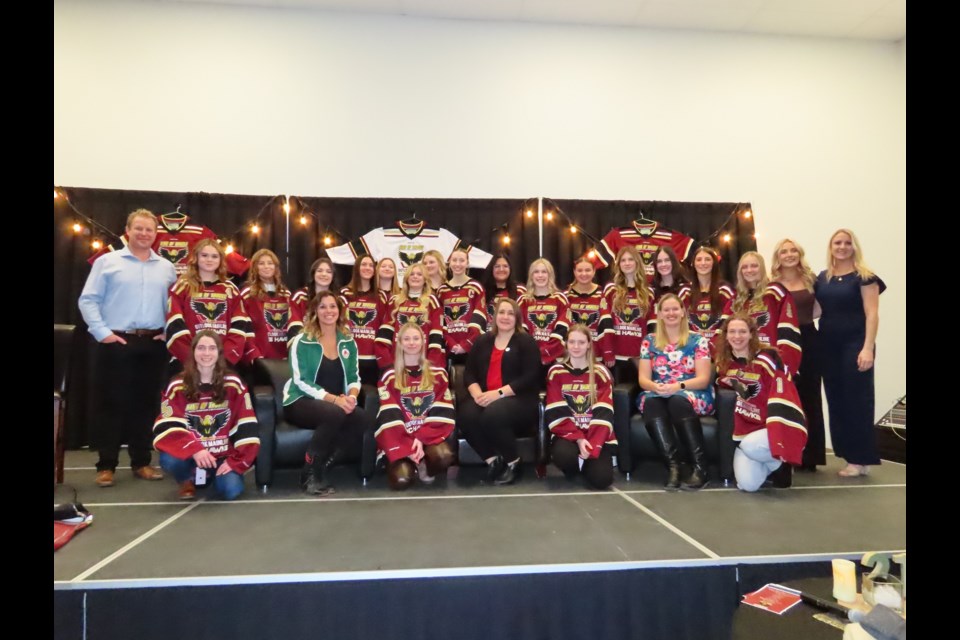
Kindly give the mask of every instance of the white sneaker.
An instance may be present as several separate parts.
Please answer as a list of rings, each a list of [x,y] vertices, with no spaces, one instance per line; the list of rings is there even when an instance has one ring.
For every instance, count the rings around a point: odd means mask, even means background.
[[[435,476],[429,475],[425,461],[421,460],[421,461],[417,466],[417,473],[420,480],[425,484],[431,484],[436,480]]]

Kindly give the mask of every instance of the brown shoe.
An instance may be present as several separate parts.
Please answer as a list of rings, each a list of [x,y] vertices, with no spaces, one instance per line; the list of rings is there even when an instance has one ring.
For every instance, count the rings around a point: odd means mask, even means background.
[[[114,472],[111,470],[102,470],[97,472],[96,479],[96,484],[101,487],[110,487],[114,485]]]
[[[179,484],[178,497],[182,500],[194,500],[196,497],[196,490],[194,482],[191,479]]]
[[[161,480],[165,477],[163,473],[159,468],[148,466],[141,466],[143,467],[134,468],[132,471],[135,477],[140,479],[154,481]]]

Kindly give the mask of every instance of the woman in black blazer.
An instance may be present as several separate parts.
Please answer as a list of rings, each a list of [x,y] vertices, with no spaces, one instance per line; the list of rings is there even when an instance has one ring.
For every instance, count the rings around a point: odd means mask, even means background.
[[[497,485],[513,483],[519,472],[519,456],[517,446],[517,436],[532,435],[536,430],[538,419],[538,394],[542,380],[539,349],[535,340],[524,331],[517,302],[510,298],[502,297],[496,300],[492,331],[480,337],[469,352],[464,373],[464,381],[471,398],[460,402],[458,408],[458,422],[461,431],[471,446],[489,465],[488,479]]]

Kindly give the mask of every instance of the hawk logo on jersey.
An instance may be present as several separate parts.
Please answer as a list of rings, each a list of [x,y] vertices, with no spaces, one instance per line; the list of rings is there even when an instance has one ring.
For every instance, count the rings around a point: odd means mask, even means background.
[[[630,308],[625,308],[619,312],[617,314],[622,323],[631,324],[638,320],[640,316],[640,310],[636,307],[628,307]]]
[[[287,311],[271,311],[264,309],[264,316],[267,323],[272,327],[281,331],[286,326],[289,315]]]
[[[226,310],[227,306],[226,302],[204,302],[200,300],[191,300],[191,308],[199,315],[212,321],[220,317]]]
[[[405,266],[409,266],[416,263],[421,261],[423,257],[424,253],[423,251],[415,252],[417,251],[400,251],[400,255],[401,261]]]
[[[453,304],[453,305],[444,305],[444,316],[450,321],[455,322],[463,318],[464,315],[469,311],[469,304]]]
[[[424,325],[426,321],[423,314],[402,313],[397,313],[397,321],[399,326],[412,322],[420,326]]]
[[[766,326],[770,321],[770,312],[763,312],[754,317],[758,328],[758,329]]]
[[[569,408],[572,410],[575,415],[584,415],[591,409],[589,395],[585,394],[578,394],[563,392],[563,396]]]
[[[433,405],[436,395],[432,392],[421,395],[413,396],[403,395],[401,398],[401,403],[408,414],[414,417],[421,417],[430,411]]]
[[[528,315],[528,319],[533,325],[542,330],[546,329],[557,319],[557,313],[553,312],[548,312],[540,313],[530,312]]]
[[[716,320],[716,315],[712,315],[708,313],[702,313],[697,315],[691,315],[691,320],[696,327],[700,329],[706,329],[714,325]]]
[[[177,264],[188,255],[188,248],[159,247],[159,254],[173,264]]]
[[[761,386],[759,382],[751,383],[745,383],[733,377],[729,382],[730,387],[735,390],[740,397],[745,400],[749,400],[758,396],[759,395]]]
[[[361,310],[348,309],[348,317],[351,323],[358,327],[366,326],[375,319],[377,314],[375,309],[359,309]]]
[[[228,421],[230,414],[230,410],[224,410],[213,414],[207,414],[202,416],[192,415],[189,418],[191,428],[200,434],[203,438],[209,438],[216,434]]]
[[[599,320],[599,312],[582,312],[571,310],[572,318],[574,324],[582,324],[586,326],[591,327]]]

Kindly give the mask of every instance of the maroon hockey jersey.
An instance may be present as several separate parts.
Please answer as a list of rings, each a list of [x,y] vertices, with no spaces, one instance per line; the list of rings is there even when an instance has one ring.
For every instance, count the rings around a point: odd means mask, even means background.
[[[210,329],[222,336],[224,358],[233,365],[241,361],[250,362],[258,355],[254,350],[251,322],[247,315],[238,289],[231,282],[206,283],[197,294],[191,297],[187,282],[181,278],[170,288],[166,327],[167,346],[171,354],[181,362],[186,362],[191,356],[191,341],[199,330]]]
[[[656,315],[652,300],[646,308],[641,306],[635,288],[629,288],[622,311],[614,311],[614,303],[616,295],[616,286],[609,282],[604,289],[603,294],[611,319],[611,331],[604,336],[602,347],[604,362],[610,363],[616,360],[629,360],[639,357],[642,340],[655,326]]]
[[[594,344],[594,353],[597,360],[602,360],[603,354],[603,342],[613,334],[613,328],[612,319],[609,313],[609,308],[603,294],[603,288],[598,285],[589,293],[580,293],[572,288],[565,292],[570,307],[570,326],[582,324],[588,327],[591,331]]]
[[[247,352],[254,348],[260,356],[273,359],[286,359],[288,353],[287,346],[289,341],[302,330],[302,321],[292,317],[290,294],[287,290],[277,294],[258,297],[253,295],[249,287],[245,287],[241,292],[244,308],[250,318],[253,336],[253,347],[247,346]]]
[[[378,427],[375,436],[378,447],[387,457],[390,462],[409,456],[413,453],[413,441],[417,438],[423,445],[434,445],[444,441],[452,432],[455,424],[453,403],[446,372],[442,368],[430,367],[435,381],[431,388],[421,388],[421,373],[419,369],[408,368],[408,391],[402,391],[397,387],[396,374],[392,368],[388,369],[381,378],[378,386],[380,406],[377,418]]]
[[[590,403],[589,369],[575,369],[568,363],[556,363],[547,372],[546,405],[544,420],[553,435],[574,442],[584,437],[593,447],[590,453],[591,458],[598,458],[603,445],[617,443],[613,428],[612,377],[608,370],[601,364],[595,366],[596,403]]]
[[[434,366],[446,369],[446,352],[444,342],[441,310],[439,302],[435,296],[431,294],[422,309],[418,298],[412,298],[400,303],[399,296],[394,296],[388,304],[389,314],[378,330],[375,345],[375,352],[379,368],[384,370],[394,365],[396,332],[405,324],[412,321],[420,325],[427,339],[427,359]]]
[[[776,347],[780,352],[781,357],[791,375],[798,371],[802,357],[801,339],[795,302],[791,293],[780,282],[770,282],[763,293],[762,306],[759,310],[750,310],[752,299],[748,299],[744,305],[749,311],[749,315],[755,319],[762,345]],[[728,316],[739,310],[735,308],[735,299],[731,298],[724,313]]]
[[[460,345],[468,353],[478,337],[486,331],[486,307],[484,290],[481,284],[475,280],[471,279],[459,287],[446,283],[440,286],[436,295],[442,308],[445,346],[448,352],[456,345]]]
[[[349,287],[344,287],[340,293],[341,300],[346,308],[346,318],[347,324],[356,342],[358,350],[358,356],[360,360],[376,360],[376,353],[375,342],[378,330],[388,312],[388,307],[385,294],[374,290],[359,293],[353,292]]]
[[[542,363],[546,365],[554,362],[565,354],[565,342],[570,323],[569,303],[565,295],[559,291],[545,296],[524,295],[519,302],[522,322],[527,331],[537,342],[540,350]]]
[[[680,261],[685,260],[694,242],[693,238],[674,230],[659,226],[657,222],[641,223],[633,221],[630,226],[611,229],[602,240],[591,261],[596,269],[607,267],[613,263],[618,252],[624,246],[635,246],[642,260],[648,283],[652,281],[654,273],[654,259],[656,251],[662,246],[671,246]]]

